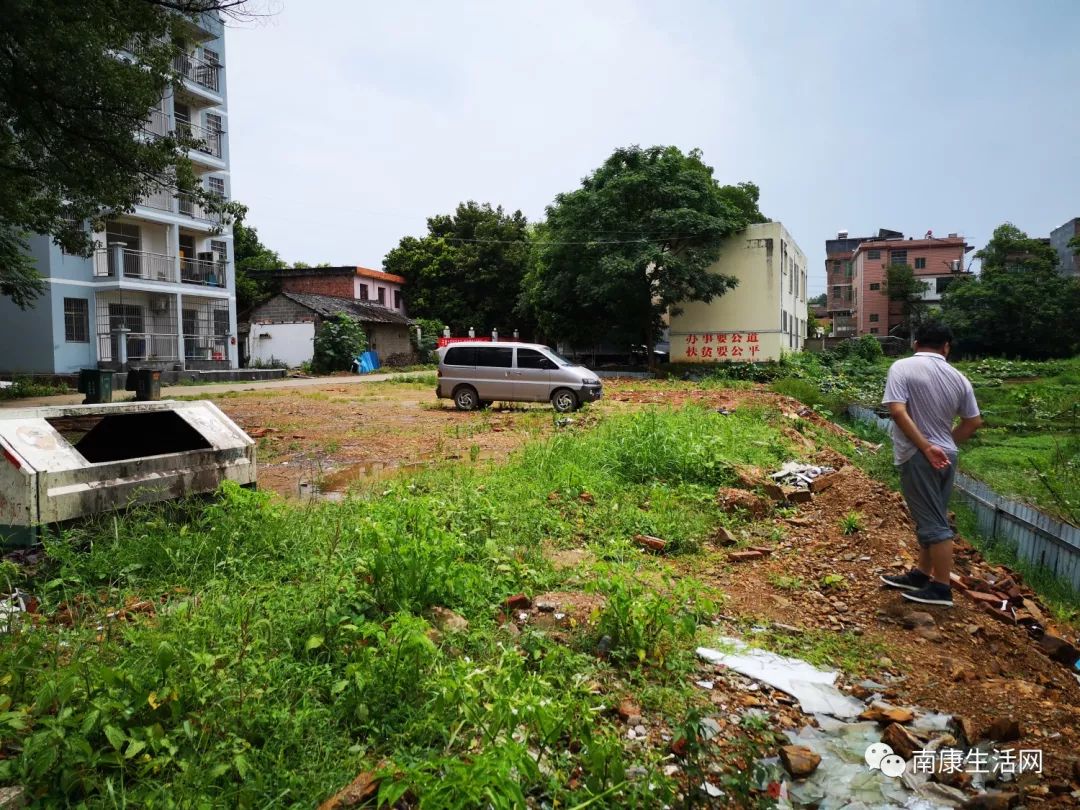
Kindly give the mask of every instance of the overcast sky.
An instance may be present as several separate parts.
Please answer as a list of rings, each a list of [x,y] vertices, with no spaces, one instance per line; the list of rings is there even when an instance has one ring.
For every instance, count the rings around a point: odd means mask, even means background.
[[[491,202],[538,219],[557,193],[574,188],[618,146],[665,144],[701,149],[720,182],[755,181],[762,189],[762,211],[785,224],[809,258],[813,294],[824,290],[824,242],[842,228],[862,236],[884,226],[911,234],[960,232],[980,247],[1003,220],[1041,236],[1080,212],[1080,1],[1010,2],[934,0],[764,2],[591,0],[574,2],[369,2],[365,0],[270,0],[278,12],[262,22],[230,24],[226,50],[233,197],[250,207],[249,221],[285,260],[381,267],[382,259],[404,234],[422,235],[428,215],[452,211],[460,200]]]

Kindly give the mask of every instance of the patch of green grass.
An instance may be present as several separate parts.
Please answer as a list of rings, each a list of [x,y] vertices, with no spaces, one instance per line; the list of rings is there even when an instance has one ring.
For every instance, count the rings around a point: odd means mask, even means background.
[[[853,511],[847,513],[840,519],[839,524],[842,534],[846,536],[856,534],[864,528],[863,517],[860,513]]]
[[[754,411],[723,417],[704,408],[620,413],[587,430],[567,430],[525,447],[505,465],[450,465],[387,481],[383,491],[339,503],[283,504],[265,494],[225,485],[216,499],[146,506],[99,518],[47,541],[47,563],[21,586],[39,598],[41,622],[19,624],[0,636],[0,741],[9,755],[0,761],[0,781],[23,784],[41,804],[253,806],[313,803],[370,769],[383,774],[380,796],[389,803],[408,792],[431,806],[524,806],[524,796],[555,806],[638,806],[674,799],[673,785],[658,770],[663,751],[625,746],[623,733],[608,711],[625,681],[682,692],[680,715],[655,718],[675,726],[690,707],[706,700],[687,678],[696,635],[710,617],[717,595],[663,577],[664,559],[644,552],[631,539],[638,532],[666,537],[668,555],[690,552],[720,524],[712,496],[737,464],[776,465],[790,452],[778,431]],[[595,630],[565,644],[532,629],[513,641],[496,621],[507,595],[579,587],[584,580],[608,597]],[[557,573],[542,556],[542,547],[584,547],[605,561],[598,570]],[[466,632],[439,637],[431,632],[435,607],[452,609],[470,622]],[[631,763],[646,768],[648,779],[627,778]],[[597,645],[608,636],[608,657],[597,657]]]
[[[427,389],[435,387],[438,383],[438,379],[436,373],[422,373],[420,374],[396,374],[381,382],[384,384],[395,385],[408,385]]]
[[[11,400],[23,398],[42,397],[75,393],[72,389],[62,382],[51,378],[37,378],[21,376],[13,378],[11,386],[0,387],[0,400]]]
[[[775,574],[769,576],[768,580],[771,585],[782,590],[795,591],[799,591],[806,590],[809,586],[803,579],[794,576]]]
[[[858,636],[850,632],[836,632],[825,630],[806,630],[794,633],[774,628],[769,628],[762,632],[750,634],[746,637],[750,644],[785,656],[799,658],[821,668],[836,668],[851,676],[869,676],[877,670],[876,661],[885,654],[884,646],[863,636]]]

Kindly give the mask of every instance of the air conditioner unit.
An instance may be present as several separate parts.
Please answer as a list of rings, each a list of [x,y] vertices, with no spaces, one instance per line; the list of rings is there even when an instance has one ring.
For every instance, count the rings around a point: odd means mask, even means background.
[[[211,251],[206,251],[197,253],[197,258],[201,261],[213,262],[215,259],[215,254]]]

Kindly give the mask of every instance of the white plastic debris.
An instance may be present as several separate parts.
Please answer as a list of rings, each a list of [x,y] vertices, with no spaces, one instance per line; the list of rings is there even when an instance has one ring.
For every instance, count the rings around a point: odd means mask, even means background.
[[[12,621],[14,619],[21,614],[26,612],[27,607],[25,597],[28,595],[16,588],[11,595],[4,596],[0,596],[0,632],[6,632]]]
[[[841,692],[834,686],[838,672],[819,670],[802,660],[780,656],[764,650],[752,648],[736,638],[720,638],[719,643],[736,651],[732,653],[705,647],[697,647],[697,656],[715,664],[722,664],[744,675],[767,684],[796,698],[805,714],[826,714],[841,718],[855,717],[865,709],[863,703]]]
[[[808,488],[811,482],[817,478],[836,471],[833,467],[804,464],[790,460],[777,471],[769,476],[778,483],[799,488]]]

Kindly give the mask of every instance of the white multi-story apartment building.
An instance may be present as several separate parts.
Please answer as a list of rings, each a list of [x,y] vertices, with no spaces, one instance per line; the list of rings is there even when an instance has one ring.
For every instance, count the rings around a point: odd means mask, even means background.
[[[196,201],[163,189],[145,196],[132,212],[108,221],[103,232],[94,234],[97,247],[91,258],[65,254],[46,234],[30,237],[30,250],[48,287],[31,308],[22,311],[6,298],[0,298],[0,372],[65,374],[96,367],[124,370],[132,366],[153,366],[165,369],[222,369],[238,367],[235,288],[231,231]],[[204,188],[227,199],[230,193],[224,26],[216,16],[205,15],[190,31],[190,51],[177,59],[175,67],[182,77],[149,115],[146,138],[176,132],[198,139],[200,145],[189,154]]]

